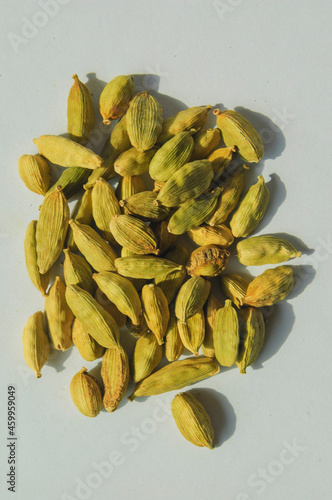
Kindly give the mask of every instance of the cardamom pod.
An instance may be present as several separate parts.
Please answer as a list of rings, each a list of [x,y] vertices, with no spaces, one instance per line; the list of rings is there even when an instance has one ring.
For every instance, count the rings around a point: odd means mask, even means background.
[[[260,275],[251,281],[248,286],[246,294],[241,304],[257,307],[261,307],[273,305],[280,301],[285,299],[292,289],[294,284],[293,271],[291,267],[287,266],[278,266],[278,267],[266,270]]]
[[[167,299],[169,304],[172,302],[183,283],[185,279],[186,275],[186,271],[184,267],[180,268],[182,269],[177,269],[163,273],[157,275],[154,280],[154,283],[160,287],[164,293]],[[170,251],[166,253],[165,258],[182,266],[184,266],[188,259],[188,251],[185,247],[181,246],[174,246]]]
[[[95,282],[93,281],[92,274],[92,270],[85,258],[72,252],[72,251],[68,249],[64,249],[64,260],[63,264],[64,278],[66,285],[75,284],[86,290],[90,293],[93,294],[96,288]]]
[[[170,213],[170,208],[166,207],[159,203],[156,203],[157,193],[150,191],[142,191],[124,200],[120,200],[120,206],[124,208],[127,214],[133,215],[145,221],[161,221],[169,217]]]
[[[121,347],[112,347],[107,349],[103,357],[101,372],[101,376],[104,384],[105,391],[103,401],[106,411],[110,412],[114,412],[123,398],[126,392],[130,376],[129,369],[129,361],[125,350]]]
[[[126,247],[137,254],[146,254],[153,253],[158,254],[160,253],[157,247],[157,240],[151,229],[145,223],[139,219],[130,215],[117,215],[112,218],[110,225],[110,229],[116,241],[122,246]]]
[[[184,131],[189,131],[194,128],[197,132],[206,123],[208,112],[213,108],[209,105],[206,106],[195,106],[179,112],[175,115],[165,120],[162,125],[162,129],[160,134],[158,138],[158,144],[163,144],[174,136]]]
[[[100,95],[99,104],[99,110],[105,125],[109,125],[111,121],[120,118],[127,110],[131,99],[135,91],[133,79],[132,75],[119,75],[111,80],[105,87]]]
[[[216,245],[206,245],[196,249],[192,252],[186,268],[189,275],[194,276],[217,276],[226,268],[230,254],[227,250]]]
[[[135,95],[131,101],[127,113],[127,127],[128,133],[131,143],[138,151],[142,152],[151,149],[155,144],[162,128],[162,109],[160,103],[146,91],[144,91]]]
[[[178,293],[175,304],[175,313],[177,318],[184,323],[191,317],[202,309],[207,299],[210,292],[211,284],[210,282],[199,276],[200,277],[193,277],[183,284]]]
[[[194,315],[187,319],[185,323],[178,320],[178,329],[181,340],[185,348],[186,348],[192,353],[196,356],[198,356],[198,352],[203,342],[205,334],[205,320],[203,308]]]
[[[175,305],[176,304],[172,303],[169,308],[170,312],[170,317],[167,328],[165,336],[165,355],[168,361],[174,361],[178,359],[182,355],[184,351],[184,346],[180,337],[178,328],[178,324],[177,319],[175,315]]]
[[[217,126],[221,132],[223,140],[226,146],[236,146],[239,153],[245,161],[257,163],[264,155],[264,147],[261,138],[250,122],[239,113],[231,110],[222,111],[215,109],[213,113],[217,116]]]
[[[114,262],[117,257],[115,252],[107,242],[93,229],[89,226],[75,221],[71,219],[69,223],[73,231],[75,243],[80,251],[92,267],[98,272],[115,270]]]
[[[82,289],[77,285],[69,285],[66,290],[66,299],[70,308],[81,323],[85,331],[90,335],[102,346],[106,348],[117,346],[119,346],[119,329],[117,323],[109,313],[86,291]]]
[[[63,192],[67,200],[79,192],[88,179],[91,173],[91,169],[87,168],[77,167],[71,167],[69,168],[65,168],[55,183],[51,186],[46,194],[48,194],[56,189],[58,185],[62,185]]]
[[[214,439],[214,430],[210,418],[203,405],[191,394],[187,392],[188,393],[178,393],[174,398],[171,404],[172,413],[176,424],[183,437],[196,446],[201,447],[206,447],[210,449],[214,449],[213,441]]]
[[[223,274],[220,276],[222,289],[225,295],[239,308],[242,304],[247,291],[248,286],[252,278],[247,275],[236,273],[232,273],[228,274]]]
[[[147,190],[144,182],[141,176],[127,176],[125,177],[121,177],[118,185],[116,191],[116,195],[119,200],[123,200],[127,199],[136,194]],[[124,209],[124,213],[128,213],[125,207]]]
[[[119,174],[123,177],[127,176],[140,175],[146,173],[149,169],[149,165],[153,157],[156,153],[157,149],[155,148],[150,149],[143,152],[138,151],[136,148],[132,147],[126,151],[121,154],[115,161],[114,166],[115,172]]]
[[[261,312],[253,307],[245,308],[239,311],[239,314],[241,323],[241,335],[242,339],[238,358],[236,363],[239,368],[241,374],[246,373],[246,368],[252,364],[257,358],[264,344],[265,332],[265,324],[263,316]]]
[[[33,192],[38,194],[45,195],[50,187],[52,180],[51,168],[46,159],[39,155],[22,155],[18,161],[18,168],[20,176],[27,188]]]
[[[215,323],[215,317],[217,312],[222,306],[221,302],[220,302],[211,291],[205,305],[205,335],[204,340],[202,345],[202,349],[203,355],[211,358],[215,358],[215,354],[213,338],[213,331]]]
[[[141,296],[144,318],[150,330],[152,331],[160,345],[164,343],[163,337],[165,335],[169,319],[169,313],[168,302],[162,290],[157,286],[153,284],[150,284],[143,287]]]
[[[82,367],[82,369],[72,378],[70,386],[70,393],[73,401],[78,410],[84,415],[88,417],[97,417],[103,406],[102,393],[101,388],[96,378],[87,372],[86,368]]]
[[[234,236],[237,237],[247,237],[258,225],[265,213],[269,201],[270,195],[265,183],[263,176],[260,175],[256,184],[250,187],[247,193],[241,201],[230,222],[230,227]]]
[[[167,259],[143,255],[145,256],[129,257],[123,257],[116,259],[115,264],[118,273],[123,276],[132,278],[153,279],[159,274],[164,274],[173,270],[182,270],[184,267],[168,260]]]
[[[239,323],[236,311],[232,306],[232,302],[229,300],[225,300],[225,306],[217,311],[215,317],[215,322],[213,332],[213,343],[215,352],[215,356],[218,362],[223,366],[229,367],[233,365],[237,360],[239,352],[240,342]]]
[[[93,361],[97,359],[102,357],[105,351],[105,348],[97,343],[84,329],[80,321],[75,317],[72,327],[72,341],[75,346],[78,350],[81,356],[87,361]]]
[[[101,166],[103,160],[95,153],[91,150],[69,139],[60,136],[50,135],[44,135],[32,140],[37,146],[40,154],[52,162],[63,167],[81,167],[90,169],[94,169]]]
[[[207,129],[203,129],[198,132],[193,136],[194,142],[194,148],[191,157],[191,161],[200,160],[205,158],[217,147],[219,143],[221,138],[221,134],[219,128],[209,128]]]
[[[24,242],[24,247],[26,267],[30,278],[35,287],[41,292],[43,296],[46,296],[46,291],[49,283],[50,277],[50,273],[48,270],[45,274],[40,274],[39,269],[37,262],[36,235],[37,221],[31,221],[28,226],[26,232]]]
[[[175,207],[180,205],[191,199],[196,198],[208,189],[213,177],[213,171],[210,162],[207,160],[198,160],[185,165],[172,175],[161,190],[157,193],[157,201],[163,205],[169,207]]]
[[[230,246],[233,242],[234,238],[229,228],[224,225],[219,225],[213,226],[207,225],[203,225],[198,227],[191,229],[186,233],[192,241],[198,245],[202,246],[207,245],[218,245],[224,247]]]
[[[152,374],[137,384],[133,393],[127,398],[131,401],[138,397],[156,395],[175,390],[181,389],[219,373],[220,369],[217,362],[209,358],[203,357],[190,357],[185,359],[175,361],[165,366]]]
[[[127,319],[125,315],[121,312],[119,310],[114,303],[115,302],[110,301],[106,295],[98,288],[97,289],[94,297],[99,304],[113,317],[117,324],[120,329],[126,325],[126,321]]]
[[[165,253],[177,240],[177,236],[172,234],[168,232],[167,228],[168,224],[168,220],[163,220],[161,221],[155,221],[151,222],[150,227],[155,235],[157,240],[157,246],[160,251],[161,255]]]
[[[158,150],[152,159],[149,166],[149,173],[152,179],[159,181],[166,181],[185,164],[190,161],[190,159],[194,146],[193,134],[197,131],[193,129],[194,130],[181,132],[170,139]]]
[[[278,264],[289,260],[295,257],[301,257],[301,252],[297,251],[289,242],[284,239],[269,235],[263,235],[261,236],[252,237],[241,241],[237,244],[237,255],[240,262],[247,266],[255,266],[269,264]]]
[[[66,287],[59,276],[57,276],[45,299],[45,310],[48,328],[49,337],[54,348],[60,350],[64,351],[71,347],[72,341],[71,327],[74,319],[74,316],[66,301],[65,291],[66,293]]]
[[[142,305],[138,294],[132,283],[127,279],[115,273],[109,272],[101,272],[103,273],[94,274],[93,277],[99,288],[106,296],[109,300],[113,302],[122,314],[129,317],[135,325],[139,325],[139,319],[142,312]]]
[[[113,189],[107,181],[101,177],[97,179],[92,191],[92,210],[93,218],[103,238],[112,244],[116,244],[116,241],[112,234],[110,227],[112,217],[121,213],[120,206]]]
[[[40,273],[45,274],[53,265],[61,253],[63,246],[68,226],[69,216],[69,208],[65,197],[62,191],[61,185],[56,187],[58,188],[46,196],[40,210],[39,217],[36,228],[36,239],[37,261]]]
[[[230,146],[232,147],[220,148],[216,149],[216,150],[209,154],[207,158],[211,163],[212,168],[216,177],[219,177],[228,167],[233,157],[233,153],[237,152],[235,146]]]
[[[41,370],[48,358],[50,350],[50,344],[43,327],[43,313],[40,311],[29,317],[23,330],[23,335],[22,339],[23,343],[23,352],[25,361],[29,368],[31,368],[36,374],[37,379],[41,377]]]
[[[86,85],[81,82],[76,74],[73,75],[74,83],[71,88],[69,93],[67,105],[67,129],[70,139],[83,145],[87,144],[94,126],[95,119],[94,114],[94,108],[91,94]]]
[[[70,217],[75,221],[88,226],[92,225],[93,218],[92,215],[92,188],[85,189],[83,194],[76,204]],[[73,230],[69,225],[65,241],[65,246],[74,251],[78,250],[74,240]]]
[[[136,383],[142,380],[151,374],[161,361],[163,353],[163,347],[159,344],[155,335],[151,332],[147,332],[136,341],[132,359],[132,368],[131,372],[133,381]]]

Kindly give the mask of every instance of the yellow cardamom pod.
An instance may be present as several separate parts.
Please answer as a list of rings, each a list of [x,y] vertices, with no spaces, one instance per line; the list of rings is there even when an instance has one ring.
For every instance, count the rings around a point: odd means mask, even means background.
[[[128,176],[120,178],[119,183],[116,190],[116,195],[119,200],[123,200],[127,199],[136,194],[147,190],[144,182],[141,176]],[[127,213],[127,210],[124,206],[124,213]]]
[[[113,317],[117,324],[120,329],[126,325],[126,321],[127,319],[125,315],[121,312],[119,310],[114,303],[115,302],[110,301],[106,295],[98,288],[97,289],[94,297],[99,304]]]
[[[174,361],[178,359],[182,355],[184,351],[184,346],[181,339],[179,334],[178,323],[177,319],[175,315],[175,306],[174,302],[169,306],[170,313],[170,317],[165,336],[165,355],[168,361]]]
[[[101,388],[96,378],[87,372],[86,368],[82,367],[82,369],[72,378],[70,386],[70,393],[73,401],[78,410],[84,415],[88,417],[97,417],[103,406],[102,393]]]
[[[155,144],[162,128],[162,109],[160,103],[146,91],[144,91],[135,95],[131,101],[127,113],[127,127],[128,133],[131,143],[138,151],[142,152],[151,149]]]
[[[269,235],[262,235],[253,237],[240,241],[237,245],[238,258],[241,263],[247,266],[255,266],[269,264],[278,264],[296,257],[300,257],[301,253],[296,250],[289,242],[284,239]]]
[[[81,356],[87,361],[93,361],[103,356],[106,348],[98,344],[95,339],[88,334],[84,329],[80,321],[75,317],[72,327],[72,341],[75,346],[78,350]]]
[[[26,232],[24,242],[24,247],[26,267],[30,278],[35,287],[45,296],[47,288],[49,283],[50,275],[49,271],[43,274],[39,273],[39,268],[37,262],[36,232],[37,221],[31,221],[28,226]]]
[[[221,274],[220,278],[221,280],[221,286],[224,293],[239,309],[242,304],[245,297],[247,290],[249,284],[252,279],[250,276],[242,274],[236,273],[232,273],[228,274]]]
[[[166,207],[159,203],[156,203],[157,193],[150,191],[144,191],[135,194],[124,200],[120,200],[120,206],[124,208],[127,214],[136,216],[142,220],[147,221],[161,221],[167,218],[170,214],[170,208]]]
[[[153,253],[158,254],[160,253],[157,247],[157,240],[151,229],[145,223],[139,219],[130,215],[117,215],[112,218],[110,225],[110,229],[117,243],[138,254],[146,254]]]
[[[125,350],[121,347],[112,347],[107,349],[103,357],[101,372],[101,376],[104,384],[105,391],[103,401],[106,411],[110,412],[114,412],[123,398],[126,392],[129,380],[130,373],[129,372],[129,361]]]
[[[235,146],[230,146],[232,147],[220,148],[216,149],[216,150],[209,154],[207,158],[211,163],[212,168],[214,172],[215,176],[219,177],[228,167],[233,157],[233,153],[237,152]]]
[[[195,243],[200,246],[209,245],[218,245],[224,247],[230,246],[233,242],[234,238],[229,228],[224,225],[219,225],[213,226],[205,225],[190,229],[186,234]]]
[[[217,311],[215,317],[215,322],[213,332],[213,341],[216,359],[222,366],[231,367],[237,360],[239,351],[240,343],[239,323],[236,311],[232,306],[232,302],[229,300],[225,300],[225,306]]]
[[[75,284],[86,290],[90,293],[93,294],[96,288],[95,284],[92,277],[92,270],[85,258],[72,252],[72,251],[68,249],[64,249],[64,260],[63,264],[64,278],[66,285]]]
[[[132,359],[132,380],[136,383],[142,380],[151,374],[161,361],[163,352],[163,347],[159,344],[155,335],[151,332],[147,332],[139,338],[136,343],[135,346]]]
[[[171,139],[174,135],[178,134],[184,131],[189,131],[192,129],[199,130],[206,123],[208,112],[213,108],[209,105],[205,106],[195,106],[179,112],[175,115],[165,120],[162,125],[162,129],[160,134],[158,138],[158,144],[163,144],[167,141]]]
[[[223,248],[219,247],[216,245],[206,245],[196,249],[192,252],[186,268],[189,275],[194,276],[218,276],[225,268],[228,262],[230,252]]]
[[[101,177],[97,179],[95,184],[92,189],[92,210],[93,218],[103,238],[112,244],[116,243],[114,238],[110,229],[110,225],[113,216],[121,214],[120,206],[113,189],[107,181]]]
[[[105,125],[109,125],[111,121],[119,118],[127,111],[131,98],[135,91],[135,87],[133,81],[133,77],[130,75],[119,75],[111,80],[105,87],[100,95],[99,104],[99,109]]]
[[[265,332],[265,324],[263,316],[261,312],[253,307],[245,308],[239,311],[239,314],[241,322],[241,340],[240,349],[236,365],[239,367],[240,373],[245,374],[246,372],[246,368],[252,364],[257,358],[264,344]]]
[[[213,338],[213,331],[215,323],[215,317],[217,312],[222,306],[221,302],[220,302],[211,291],[210,294],[205,305],[205,317],[206,321],[205,324],[205,335],[204,340],[202,346],[202,351],[205,356],[213,358],[215,357],[215,354]]]
[[[198,277],[193,277],[184,283],[180,289],[176,298],[175,307],[175,313],[177,318],[184,323],[192,316],[200,311],[203,307],[210,293],[211,283],[200,276]]]
[[[94,126],[95,119],[94,114],[94,108],[91,94],[86,85],[81,82],[76,74],[73,75],[74,83],[71,88],[69,93],[67,105],[67,129],[70,139],[83,145],[87,143]]]
[[[164,274],[174,270],[183,270],[183,266],[175,263],[167,259],[149,256],[143,255],[145,256],[129,257],[123,257],[116,259],[115,264],[118,273],[123,276],[131,278],[149,279],[153,279],[160,274]]]
[[[18,166],[19,174],[24,183],[29,190],[38,194],[45,195],[49,189],[51,185],[52,179],[51,169],[46,159],[39,155],[22,155],[18,161]]]
[[[187,319],[185,323],[178,320],[178,328],[180,337],[183,344],[185,348],[186,348],[196,356],[198,356],[198,352],[204,340],[205,332],[205,318],[203,309],[202,309],[188,319]]]
[[[37,378],[41,378],[41,370],[48,358],[50,350],[50,344],[43,327],[43,313],[40,311],[30,316],[23,330],[23,352],[25,361],[29,368],[31,368],[36,374]]]
[[[119,174],[123,177],[127,176],[140,175],[146,173],[149,169],[149,165],[153,157],[156,153],[157,149],[155,148],[150,149],[143,152],[138,151],[136,148],[132,147],[126,151],[121,154],[115,161],[114,166],[115,172]]]
[[[291,267],[285,266],[278,266],[278,267],[266,270],[260,275],[251,281],[248,286],[246,294],[242,302],[243,305],[248,305],[256,307],[261,307],[273,305],[287,297],[294,285],[293,271]]]
[[[57,276],[45,299],[45,311],[47,320],[49,337],[50,337],[53,347],[56,349],[64,351],[71,347],[72,343],[71,327],[74,319],[74,316],[66,301],[65,293],[66,291],[66,287],[59,276]]]
[[[76,204],[71,215],[71,219],[82,224],[90,226],[93,220],[92,213],[92,189],[90,188],[85,190],[83,194]],[[69,225],[68,229],[65,242],[65,246],[74,251],[78,250],[74,240],[73,230]]]
[[[205,158],[217,147],[219,143],[221,138],[221,134],[219,128],[209,128],[198,131],[193,137],[194,141],[194,148],[191,157],[191,162],[196,160],[200,160]]]
[[[149,328],[156,337],[158,342],[160,345],[164,343],[163,339],[167,328],[170,312],[169,314],[168,302],[162,290],[157,286],[153,284],[143,286],[141,297],[144,317]]]

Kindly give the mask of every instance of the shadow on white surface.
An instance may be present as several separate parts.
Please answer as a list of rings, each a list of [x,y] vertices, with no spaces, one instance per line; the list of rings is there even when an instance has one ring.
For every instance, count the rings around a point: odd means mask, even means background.
[[[51,348],[49,357],[48,358],[45,364],[53,368],[58,372],[62,371],[66,368],[65,363],[66,361],[70,356],[72,352],[72,347],[71,347],[65,351],[61,351],[53,348]],[[85,361],[85,360],[82,358],[83,363],[82,367]]]

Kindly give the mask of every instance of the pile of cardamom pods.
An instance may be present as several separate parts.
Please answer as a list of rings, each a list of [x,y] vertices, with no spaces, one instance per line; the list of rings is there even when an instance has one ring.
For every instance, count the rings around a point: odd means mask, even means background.
[[[260,308],[272,305],[286,298],[293,285],[293,268],[283,265],[269,269],[254,279],[250,276],[225,272],[234,238],[240,238],[236,246],[238,261],[247,266],[278,264],[301,255],[289,242],[271,235],[247,237],[256,229],[263,217],[269,201],[269,192],[262,175],[243,196],[245,174],[249,167],[244,164],[234,169],[230,168],[234,157],[243,159],[247,163],[257,163],[263,156],[264,150],[260,135],[239,112],[215,110],[216,128],[204,128],[211,106],[191,107],[163,121],[162,108],[157,99],[145,91],[136,93],[132,76],[118,76],[108,83],[100,95],[99,110],[105,125],[117,120],[100,156],[86,146],[94,128],[95,114],[90,90],[76,76],[68,98],[68,137],[45,135],[33,140],[40,154],[20,156],[19,175],[30,190],[44,196],[38,219],[28,225],[24,242],[26,265],[32,282],[45,298],[45,312],[38,311],[28,319],[23,332],[23,350],[26,363],[39,376],[52,348],[64,351],[74,345],[87,362],[102,358],[101,376],[104,387],[83,367],[73,378],[70,385],[72,399],[79,411],[89,417],[96,417],[103,407],[109,412],[115,411],[126,392],[130,376],[137,385],[129,400],[180,389],[218,373],[221,366],[237,365],[242,374],[256,360],[264,344],[265,322]],[[180,432],[195,445],[213,448],[214,433],[209,415],[199,401],[190,393],[179,393],[172,402],[172,412]],[[137,340],[131,361],[122,346],[120,329],[126,327]],[[223,305],[211,291],[211,277],[217,277],[226,299]],[[197,247],[190,255],[186,247],[177,244],[177,235],[186,235]],[[51,163],[65,168],[53,186]],[[142,174],[148,174],[154,182],[154,190],[147,190]],[[76,194],[80,196],[71,214],[67,201]],[[120,179],[115,192],[108,181],[117,175]],[[163,354],[170,363],[158,370]],[[181,358],[185,348],[195,356]],[[51,269],[56,278],[49,288]]]

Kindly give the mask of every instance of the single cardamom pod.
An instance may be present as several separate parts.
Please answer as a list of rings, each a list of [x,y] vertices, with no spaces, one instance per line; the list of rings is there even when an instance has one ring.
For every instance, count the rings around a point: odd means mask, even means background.
[[[22,155],[18,161],[18,168],[20,176],[27,188],[33,192],[38,194],[45,195],[50,187],[52,180],[51,168],[46,159],[39,155]]]
[[[69,285],[66,289],[66,299],[70,308],[81,323],[85,331],[90,335],[102,346],[106,348],[117,346],[119,346],[119,327],[114,319],[88,292],[82,289],[77,285]]]
[[[177,318],[184,323],[191,317],[202,309],[207,299],[210,292],[211,284],[210,282],[199,276],[200,277],[193,277],[183,284],[178,293],[175,304],[175,313]]]
[[[120,178],[119,183],[116,190],[116,195],[119,200],[123,200],[127,199],[136,194],[147,190],[144,182],[141,176],[128,176]],[[128,213],[125,207],[124,209],[124,213]]]
[[[149,165],[153,157],[156,153],[157,149],[155,148],[150,149],[143,152],[139,152],[136,148],[133,147],[128,150],[122,153],[115,161],[114,166],[115,172],[119,174],[123,177],[128,176],[141,175],[149,171]]]
[[[236,273],[231,273],[229,274],[223,274],[220,276],[222,289],[225,295],[239,308],[242,304],[247,291],[248,286],[252,279],[250,276],[242,274]]]
[[[77,166],[85,168],[92,169],[100,167],[103,161],[98,155],[91,150],[69,139],[60,136],[50,135],[44,135],[32,140],[37,146],[40,154],[52,162],[63,167],[77,167]]]
[[[142,380],[151,374],[161,361],[163,353],[163,347],[159,344],[155,335],[151,332],[147,332],[136,341],[132,359],[132,368],[131,372],[133,381],[136,383]]]
[[[203,127],[206,122],[208,113],[212,108],[209,104],[208,106],[195,106],[179,112],[175,115],[165,120],[162,125],[162,129],[160,134],[158,138],[158,144],[163,144],[169,140],[174,136],[184,131],[189,131],[192,129],[198,130]]]
[[[114,168],[114,163],[120,154],[132,147],[131,146],[127,130],[127,124],[126,115],[125,115],[117,122],[105,144],[101,153],[101,158],[103,159],[103,163],[101,167],[95,169],[90,173],[86,187],[91,188],[99,177],[101,177],[108,181],[116,175]]]
[[[23,335],[22,339],[23,343],[23,352],[25,361],[29,368],[31,368],[36,374],[37,379],[41,377],[41,370],[48,358],[50,350],[50,344],[43,327],[43,313],[40,311],[30,316],[23,330]]]
[[[75,317],[72,327],[72,341],[75,346],[78,350],[81,356],[87,361],[93,361],[97,359],[102,357],[105,351],[105,348],[97,343],[84,329],[80,321]]]
[[[185,164],[190,161],[190,159],[194,146],[194,141],[192,136],[196,131],[192,130],[190,131],[184,131],[177,134],[165,143],[156,153],[152,159],[149,166],[149,173],[152,179],[159,181],[166,181]]]
[[[144,317],[149,328],[156,337],[158,342],[160,345],[164,343],[163,337],[165,335],[169,319],[169,313],[168,302],[162,290],[157,286],[153,284],[143,286],[141,297]]]
[[[214,226],[219,225],[225,221],[230,213],[233,211],[237,204],[244,188],[245,172],[248,168],[246,165],[243,165],[238,168],[230,176],[227,180],[225,185],[223,186],[223,190],[219,199],[217,207],[214,213],[211,218],[207,221],[209,225]],[[219,181],[215,181],[218,183]]]
[[[224,247],[230,246],[233,242],[234,238],[229,228],[224,225],[219,225],[213,226],[207,225],[203,225],[198,227],[191,229],[186,233],[192,241],[198,245],[202,246],[207,245],[218,245]]]
[[[221,134],[219,128],[209,128],[207,129],[203,129],[198,132],[193,136],[194,142],[194,148],[191,157],[191,161],[200,160],[205,158],[217,147],[219,143],[221,138]]]
[[[45,274],[40,274],[39,269],[37,262],[36,234],[37,221],[31,221],[28,226],[26,232],[24,242],[24,247],[26,267],[30,278],[35,287],[41,292],[43,296],[46,296],[46,291],[49,283],[50,277],[50,273],[48,270]]]
[[[188,393],[178,393],[174,398],[171,404],[172,413],[176,424],[183,437],[196,446],[201,447],[206,447],[210,449],[214,449],[213,441],[214,439],[214,430],[210,418],[203,405],[191,394],[187,392]]]
[[[76,204],[70,217],[75,221],[88,226],[92,225],[93,218],[92,215],[92,189],[90,188],[85,190],[83,194]],[[65,241],[65,246],[66,246],[73,251],[77,251],[78,250],[74,240],[74,237],[72,228],[69,225]]]
[[[205,335],[204,340],[202,345],[202,349],[203,355],[211,358],[215,358],[215,354],[213,338],[213,331],[215,323],[215,319],[216,313],[222,306],[221,302],[218,300],[212,292],[210,292],[209,296],[205,305]]]
[[[178,320],[178,329],[181,340],[185,348],[186,348],[192,353],[196,356],[198,356],[198,352],[203,342],[205,334],[205,320],[204,313],[203,309],[202,309],[188,319],[187,319],[185,323]]]
[[[297,251],[289,242],[284,239],[269,235],[263,235],[261,236],[252,237],[241,241],[237,244],[237,255],[240,262],[247,266],[255,266],[269,264],[278,264],[289,260],[295,257],[301,257],[301,252]]]
[[[250,122],[239,113],[231,110],[222,111],[215,109],[213,113],[217,116],[217,126],[221,132],[223,140],[226,146],[236,146],[239,153],[245,161],[257,163],[264,155],[264,147],[261,138]]]
[[[55,190],[45,197],[44,201],[41,207],[39,217],[36,228],[36,238],[37,260],[40,273],[45,274],[53,265],[61,253],[63,246],[68,226],[69,216],[69,208],[65,197],[60,186]]]
[[[69,93],[67,105],[67,129],[70,139],[83,145],[85,145],[88,141],[94,126],[95,119],[94,114],[94,108],[91,94],[86,85],[81,82],[76,74],[73,75],[74,83],[71,88]]]
[[[215,317],[215,322],[213,332],[213,343],[215,352],[215,356],[218,362],[223,366],[230,367],[237,361],[239,350],[240,342],[239,323],[236,311],[232,306],[232,302],[229,300],[225,300],[225,306],[217,311]]]
[[[197,227],[208,220],[212,215],[216,208],[221,189],[217,188],[213,191],[204,193],[199,197],[195,199],[191,199],[184,203],[172,216],[169,221],[168,227],[168,231],[174,234],[181,234],[185,233],[191,229]]]
[[[142,220],[147,221],[161,221],[169,217],[170,213],[170,208],[166,207],[159,203],[156,203],[157,193],[150,191],[143,191],[132,196],[124,200],[120,200],[120,206],[124,208],[127,214],[136,216]]]
[[[157,221],[151,222],[150,227],[155,235],[157,240],[157,246],[160,251],[161,255],[165,253],[177,240],[177,236],[172,234],[168,232],[167,228],[168,224],[168,220],[163,220],[161,221]]]
[[[93,218],[103,238],[112,244],[116,243],[111,231],[110,228],[112,217],[121,213],[120,206],[113,189],[107,181],[101,177],[97,179],[92,191],[92,210]]]
[[[176,304],[172,303],[169,308],[170,312],[170,317],[167,328],[165,336],[165,355],[168,361],[174,361],[178,359],[182,355],[184,351],[184,346],[180,337],[178,328],[178,324],[177,319],[175,315],[175,305]]]
[[[60,176],[55,183],[51,186],[46,194],[48,194],[56,189],[58,185],[62,185],[63,193],[67,200],[79,192],[88,179],[91,173],[91,169],[87,168],[77,167],[70,167],[63,170]]]
[[[155,144],[162,128],[162,109],[160,103],[146,91],[144,91],[135,95],[131,101],[127,113],[127,127],[128,133],[131,143],[138,151],[142,152],[151,149]]]
[[[265,183],[263,176],[260,175],[256,184],[250,187],[248,191],[240,203],[230,222],[230,227],[234,236],[237,237],[247,237],[258,225],[265,213],[269,201],[270,195]]]
[[[80,251],[92,267],[98,272],[115,270],[114,262],[117,257],[115,252],[107,242],[93,229],[89,226],[75,221],[71,219],[69,222],[73,231],[75,243]]]
[[[123,257],[116,259],[115,264],[118,273],[123,276],[131,278],[154,279],[159,274],[164,274],[173,270],[182,270],[183,266],[177,264],[167,259],[143,255],[145,256],[129,257]]]
[[[78,410],[84,415],[88,417],[97,417],[103,406],[102,393],[101,388],[96,378],[87,372],[86,368],[82,367],[82,369],[72,378],[70,386],[70,393],[73,401]]]
[[[167,299],[169,304],[172,302],[183,283],[185,279],[186,275],[186,271],[184,267],[180,268],[182,269],[177,269],[163,273],[157,275],[154,280],[154,283],[160,287],[164,293]],[[182,266],[184,266],[188,259],[188,251],[185,247],[177,245],[178,246],[173,247],[170,251],[166,253],[165,258]]]
[[[228,262],[230,256],[230,252],[216,245],[206,245],[196,249],[192,252],[186,268],[189,275],[194,276],[218,276],[225,268]]]
[[[280,301],[285,299],[292,289],[294,284],[293,271],[291,267],[287,266],[278,266],[278,267],[266,270],[260,275],[254,279],[249,283],[245,297],[242,301],[242,305],[247,305],[257,307],[261,307],[273,305]]]
[[[119,75],[111,80],[105,87],[100,95],[99,104],[99,110],[105,125],[109,125],[111,121],[120,118],[127,110],[131,99],[135,91],[133,79],[132,75]]]
[[[71,327],[74,319],[74,316],[66,301],[65,293],[66,291],[66,287],[59,276],[57,276],[45,299],[45,307],[44,305],[47,321],[49,336],[53,346],[56,349],[64,351],[71,347],[72,341]]]
[[[78,285],[82,288],[93,294],[96,288],[95,282],[93,281],[92,274],[92,270],[85,258],[72,252],[72,251],[68,249],[64,249],[64,260],[63,267],[65,284],[67,285],[74,284]]]
[[[99,288],[106,296],[109,300],[114,302],[114,303],[121,313],[130,318],[134,324],[138,325],[140,316],[142,312],[142,305],[138,294],[132,283],[127,279],[115,273],[109,272],[101,272],[103,273],[94,274],[93,277]]]
[[[139,219],[130,215],[117,215],[112,218],[110,225],[110,229],[116,241],[122,246],[126,247],[137,254],[146,254],[153,253],[158,254],[160,253],[157,247],[157,240],[151,229],[145,223]]]
[[[114,412],[123,398],[126,392],[130,376],[129,369],[129,361],[125,350],[121,347],[112,347],[107,349],[103,357],[101,372],[101,376],[104,384],[105,392],[103,399],[105,409],[109,412]]]
[[[185,359],[175,361],[165,366],[152,374],[137,384],[133,393],[127,398],[131,401],[138,397],[156,395],[175,390],[179,390],[189,385],[191,385],[219,373],[220,369],[217,362],[209,358],[203,357],[190,357]]]
[[[241,330],[241,336],[242,338],[238,358],[236,363],[239,368],[241,374],[246,373],[246,368],[252,364],[257,358],[264,344],[265,332],[265,324],[263,316],[261,312],[253,307],[245,308],[239,311]]]
[[[215,176],[219,177],[228,167],[233,157],[233,153],[237,152],[235,146],[230,146],[232,147],[220,148],[216,149],[216,150],[209,154],[207,158],[211,163],[212,168],[214,172]]]
[[[198,160],[185,165],[171,176],[164,186],[157,195],[157,201],[163,205],[169,207],[176,207],[191,199],[196,198],[208,189],[213,177],[213,173],[211,165],[208,160]]]
[[[126,325],[126,321],[127,319],[125,315],[121,312],[119,310],[114,303],[115,302],[110,301],[106,295],[98,288],[97,289],[94,297],[99,304],[113,317],[117,324],[120,329]]]

